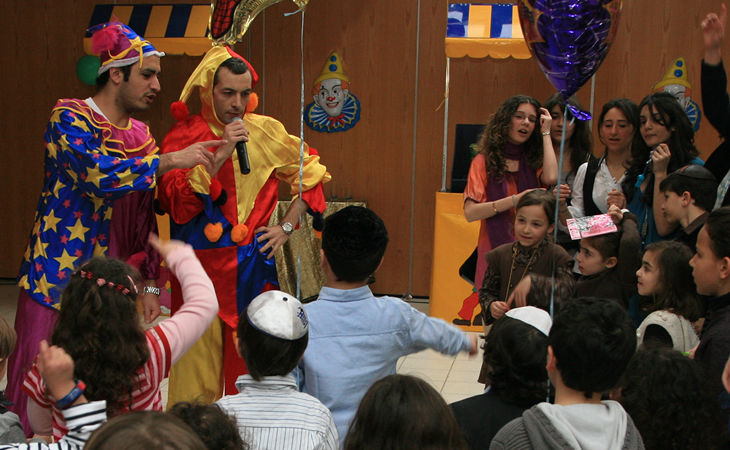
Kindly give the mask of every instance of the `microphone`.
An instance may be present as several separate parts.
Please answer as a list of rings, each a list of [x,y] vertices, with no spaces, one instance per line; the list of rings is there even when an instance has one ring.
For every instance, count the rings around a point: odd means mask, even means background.
[[[245,141],[240,141],[236,143],[236,150],[239,162],[240,172],[245,175],[251,172],[246,143]],[[230,121],[242,121],[242,117],[235,117]]]

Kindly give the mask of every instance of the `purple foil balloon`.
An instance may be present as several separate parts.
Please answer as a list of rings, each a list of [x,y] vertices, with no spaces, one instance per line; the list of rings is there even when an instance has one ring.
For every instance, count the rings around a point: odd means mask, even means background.
[[[607,54],[617,32],[619,17],[622,4],[622,0],[519,0],[519,14],[526,42],[540,67],[554,87],[567,99],[578,91],[595,73]],[[572,111],[581,120],[580,113],[589,114],[584,112]]]

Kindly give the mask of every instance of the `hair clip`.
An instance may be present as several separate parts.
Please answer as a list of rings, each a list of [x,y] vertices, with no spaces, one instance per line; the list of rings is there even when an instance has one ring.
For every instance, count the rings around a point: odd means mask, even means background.
[[[105,285],[120,292],[125,295],[130,294],[131,290],[120,284],[116,284],[110,281],[108,282],[103,278],[100,277],[95,279],[97,286],[101,287]],[[77,270],[81,278],[92,280],[94,279],[94,275],[91,271]],[[127,276],[131,283],[136,293],[138,293],[136,285],[131,278],[132,277]]]

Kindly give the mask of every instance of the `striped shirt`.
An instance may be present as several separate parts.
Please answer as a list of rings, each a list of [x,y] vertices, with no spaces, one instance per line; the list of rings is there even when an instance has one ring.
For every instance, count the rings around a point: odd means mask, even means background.
[[[330,411],[317,399],[307,394],[298,392],[293,375],[265,377],[262,381],[255,381],[249,374],[238,377],[236,384],[240,394],[223,397],[217,403],[220,407],[236,417],[242,437],[256,450],[287,450],[328,449],[335,450],[339,448],[338,434]]]
[[[83,448],[93,431],[94,431],[106,422],[106,401],[102,400],[83,404],[71,407],[62,411],[65,422],[68,427],[69,431],[59,442],[50,444],[34,442],[28,444],[24,443],[0,445],[0,450],[8,450],[12,449],[27,450],[75,450]]]
[[[163,411],[160,385],[164,378],[168,376],[171,365],[170,348],[166,335],[159,325],[145,332],[150,353],[150,357],[145,365],[140,368],[137,373],[137,387],[132,394],[132,410],[145,410]],[[24,382],[23,389],[26,394],[41,407],[50,408],[52,412],[53,430],[53,439],[58,440],[70,430],[64,423],[62,411],[58,409],[52,396],[46,393],[46,386],[35,363],[34,363]]]

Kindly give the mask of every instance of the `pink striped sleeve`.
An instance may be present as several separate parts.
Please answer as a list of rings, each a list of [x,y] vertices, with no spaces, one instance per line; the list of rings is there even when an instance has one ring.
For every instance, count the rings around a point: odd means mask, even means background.
[[[47,408],[51,408],[51,403],[45,392],[45,385],[35,362],[27,375],[23,384],[22,389],[28,396],[40,406]]]
[[[148,343],[150,344],[151,354],[151,359],[155,360],[153,379],[160,381],[169,376],[169,372],[172,365],[170,344],[164,332],[158,324],[158,326],[148,331]]]

